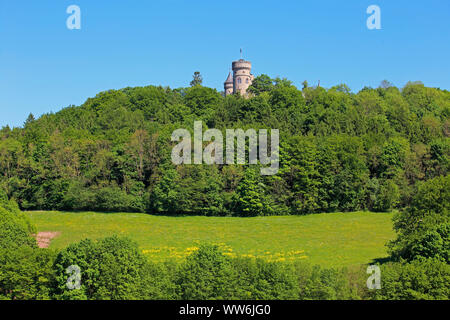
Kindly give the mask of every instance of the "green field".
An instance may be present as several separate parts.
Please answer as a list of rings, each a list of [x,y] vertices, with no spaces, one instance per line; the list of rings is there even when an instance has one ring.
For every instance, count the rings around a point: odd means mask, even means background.
[[[33,223],[37,226],[38,232],[49,231],[61,232],[60,236],[52,240],[50,248],[61,248],[85,238],[98,238],[116,234],[129,237],[137,241],[143,253],[153,260],[159,261],[169,258],[181,259],[196,249],[199,244],[204,242],[218,244],[230,256],[241,255],[263,257],[268,260],[286,261],[299,259],[324,266],[347,266],[370,263],[375,259],[387,257],[385,244],[395,236],[392,227],[392,213],[370,213],[366,212],[321,214],[302,216],[282,216],[246,218],[222,217],[170,217],[131,213],[99,213],[85,212],[79,213],[57,212],[27,212]]]

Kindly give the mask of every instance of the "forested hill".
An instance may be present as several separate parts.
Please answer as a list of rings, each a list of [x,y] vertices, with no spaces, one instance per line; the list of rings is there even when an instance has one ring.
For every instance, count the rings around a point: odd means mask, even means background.
[[[82,106],[66,108],[54,114],[48,114],[36,119],[30,115],[22,128],[3,127],[0,133],[0,185],[17,200],[22,209],[137,211],[165,214],[219,215],[270,215],[361,210],[384,211],[407,206],[418,185],[423,181],[448,174],[450,151],[450,92],[425,86],[420,83],[409,83],[401,90],[384,81],[378,89],[366,88],[355,94],[345,84],[328,89],[307,87],[299,90],[288,81],[260,75],[251,87],[252,97],[248,99],[237,96],[224,97],[216,90],[198,85],[190,88],[174,89],[150,86],[107,91],[87,100]],[[222,166],[194,165],[173,166],[170,159],[172,144],[170,137],[174,130],[180,128],[192,129],[196,120],[202,120],[205,127],[222,129],[229,128],[280,129],[280,170],[276,176],[261,176],[254,166],[226,165]]]

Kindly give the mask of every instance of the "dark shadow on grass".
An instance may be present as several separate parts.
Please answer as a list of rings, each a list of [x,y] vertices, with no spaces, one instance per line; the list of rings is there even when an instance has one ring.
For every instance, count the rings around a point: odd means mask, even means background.
[[[381,258],[376,258],[371,261],[370,264],[379,264],[381,265],[389,262],[393,262],[393,259],[390,257],[385,257]]]

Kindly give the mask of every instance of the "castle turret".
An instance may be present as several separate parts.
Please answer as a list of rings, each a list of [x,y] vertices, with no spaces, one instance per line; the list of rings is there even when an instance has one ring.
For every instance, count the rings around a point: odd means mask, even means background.
[[[225,96],[232,94],[233,94],[234,90],[234,83],[232,75],[232,73],[230,72],[224,84]]]

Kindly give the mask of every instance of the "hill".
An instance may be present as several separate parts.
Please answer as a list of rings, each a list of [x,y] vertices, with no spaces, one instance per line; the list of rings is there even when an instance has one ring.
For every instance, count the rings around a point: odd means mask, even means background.
[[[417,183],[448,174],[450,163],[450,92],[426,87],[420,83],[409,83],[401,90],[385,82],[378,89],[366,88],[355,94],[344,84],[329,89],[305,87],[300,91],[287,80],[257,77],[251,87],[252,97],[248,99],[235,95],[224,97],[214,89],[200,86],[177,89],[148,86],[102,92],[79,107],[72,106],[54,114],[48,114],[36,119],[31,115],[22,128],[4,127],[0,132],[0,185],[26,210],[79,210],[222,216],[239,216],[301,214],[360,210],[385,211],[407,207],[417,189]],[[205,128],[280,129],[280,167],[277,176],[261,177],[249,165],[173,165],[171,159],[171,132],[180,128],[192,130],[194,121],[202,121]]]

